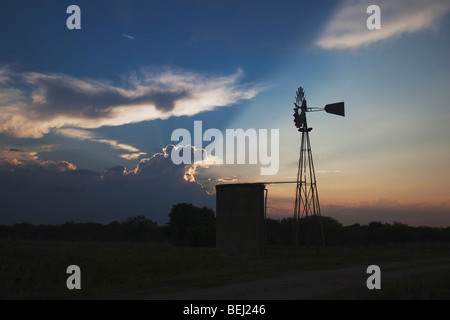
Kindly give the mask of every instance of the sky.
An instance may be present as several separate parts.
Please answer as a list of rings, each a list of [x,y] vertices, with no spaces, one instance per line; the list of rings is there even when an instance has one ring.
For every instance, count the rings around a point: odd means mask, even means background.
[[[336,219],[345,225],[375,221],[444,227],[450,227],[450,111],[448,107],[450,82],[450,4],[447,0],[349,1],[102,1],[46,1],[0,0],[0,225],[27,222],[35,224],[60,224],[68,221],[109,223],[142,214],[161,224],[167,223],[171,206],[183,202],[215,209],[215,184],[296,180],[300,135],[293,123],[293,104],[297,87],[304,87],[309,107],[322,107],[329,103],[345,101],[345,118],[321,112],[308,113],[308,123],[313,129],[310,135],[322,214]],[[195,121],[201,121],[203,131],[216,129],[225,135],[227,129],[278,131],[278,169],[275,175],[262,175],[263,162],[236,164],[207,161],[176,165],[172,159],[173,151],[193,153]],[[296,184],[269,185],[268,215],[272,217],[293,217]],[[369,30],[367,23],[373,13],[366,10],[371,4],[380,7],[380,29]],[[68,29],[67,24],[75,12],[66,10],[71,4],[80,7],[80,29]],[[177,128],[191,132],[192,141],[172,140],[172,134]],[[201,149],[210,143],[203,141]]]

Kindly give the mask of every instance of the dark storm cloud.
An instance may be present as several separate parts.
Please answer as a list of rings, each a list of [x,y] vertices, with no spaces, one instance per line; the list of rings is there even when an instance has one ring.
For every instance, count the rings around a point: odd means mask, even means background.
[[[192,173],[195,165],[183,166],[174,166],[168,153],[170,146],[148,159],[143,159],[133,171],[121,166],[110,168],[102,174],[93,171],[76,169],[74,165],[63,162],[53,163],[42,161],[35,157],[28,159],[24,157],[20,160],[11,158],[0,163],[0,224],[27,222],[35,224],[60,224],[68,221],[108,223],[115,220],[121,221],[141,213],[161,224],[166,223],[172,205],[183,202],[214,208],[214,200],[200,184],[185,176]]]

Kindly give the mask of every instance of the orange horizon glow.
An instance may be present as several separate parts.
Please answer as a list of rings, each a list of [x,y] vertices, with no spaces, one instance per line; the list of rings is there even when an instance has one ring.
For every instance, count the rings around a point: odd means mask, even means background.
[[[322,216],[328,216],[336,219],[340,222],[346,225],[357,223],[368,223],[373,221],[390,222],[398,222],[416,226],[423,225],[445,227],[450,227],[450,201],[448,197],[442,196],[424,198],[414,197],[414,194],[406,194],[402,197],[397,198],[395,193],[389,195],[361,190],[330,190],[318,190]],[[268,217],[277,218],[293,217],[295,197],[295,185],[284,186],[278,185],[267,185],[268,193],[268,204],[267,213]]]

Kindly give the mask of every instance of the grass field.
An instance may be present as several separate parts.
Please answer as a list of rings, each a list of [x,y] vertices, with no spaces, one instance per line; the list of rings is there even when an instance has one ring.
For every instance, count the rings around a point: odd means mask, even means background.
[[[266,256],[262,258],[232,258],[216,257],[214,248],[177,247],[167,244],[143,243],[77,242],[24,242],[0,241],[0,299],[132,299],[197,287],[208,287],[245,281],[283,274],[288,272],[336,268],[354,265],[377,264],[389,261],[400,261],[418,259],[450,257],[450,245],[439,244],[329,247],[325,249],[303,248],[297,251],[290,247],[268,247]],[[66,281],[69,276],[66,272],[68,265],[78,265],[81,269],[81,290],[67,290]],[[450,278],[449,274],[443,274],[432,287],[438,286],[442,283],[448,285]],[[359,292],[346,292],[348,298],[363,297]],[[420,287],[420,278],[414,280]]]

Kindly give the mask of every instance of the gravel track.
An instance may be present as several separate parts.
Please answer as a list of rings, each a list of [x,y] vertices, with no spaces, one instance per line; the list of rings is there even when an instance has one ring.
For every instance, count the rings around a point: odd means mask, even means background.
[[[366,272],[368,266],[356,266],[336,269],[294,273],[277,277],[242,283],[234,284],[211,288],[192,289],[187,291],[162,295],[153,296],[148,299],[154,300],[292,300],[312,298],[319,295],[331,293],[350,288],[366,288],[366,281],[369,276]],[[450,259],[430,259],[428,260],[418,260],[403,262],[395,262],[378,264],[381,270],[381,283],[382,289],[384,283],[416,274],[422,274],[431,273],[441,270],[450,270]]]

